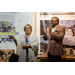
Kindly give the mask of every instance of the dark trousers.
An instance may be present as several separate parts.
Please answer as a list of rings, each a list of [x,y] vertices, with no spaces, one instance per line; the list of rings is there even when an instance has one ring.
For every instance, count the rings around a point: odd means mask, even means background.
[[[50,55],[48,52],[48,62],[61,62],[61,55]]]

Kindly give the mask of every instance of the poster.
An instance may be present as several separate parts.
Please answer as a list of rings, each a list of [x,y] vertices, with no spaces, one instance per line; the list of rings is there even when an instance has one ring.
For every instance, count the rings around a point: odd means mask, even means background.
[[[43,33],[41,29],[41,28],[45,28],[47,33],[49,29],[49,27],[51,27],[50,21],[52,17],[58,17],[59,19],[59,25],[64,27],[65,29],[65,35],[63,41],[63,50],[65,45],[65,49],[68,48],[67,50],[69,51],[71,47],[72,50],[75,50],[74,46],[75,48],[75,40],[74,42],[75,36],[75,12],[40,12],[40,53],[44,50],[42,49],[46,49],[47,50],[48,39],[47,41],[43,40]],[[45,47],[46,48],[44,48],[44,47]]]
[[[1,50],[0,51],[0,62],[9,62],[9,60],[11,56],[12,53],[14,53],[16,52],[12,49],[7,50],[9,49],[3,49]]]
[[[31,26],[32,22],[32,18],[31,20],[32,16],[32,13],[30,12],[0,12],[0,49],[15,49],[15,53],[16,51],[16,47],[15,42],[11,39],[10,39],[8,35],[12,35],[16,37],[15,38],[18,40],[20,36],[25,34],[24,30],[23,30],[25,25],[28,24],[30,24]]]

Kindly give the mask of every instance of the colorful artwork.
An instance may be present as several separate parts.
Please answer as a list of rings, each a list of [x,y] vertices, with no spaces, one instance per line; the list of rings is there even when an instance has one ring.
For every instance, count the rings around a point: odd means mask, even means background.
[[[13,21],[0,21],[0,35],[15,35],[15,31],[16,33],[15,28],[15,22]]]

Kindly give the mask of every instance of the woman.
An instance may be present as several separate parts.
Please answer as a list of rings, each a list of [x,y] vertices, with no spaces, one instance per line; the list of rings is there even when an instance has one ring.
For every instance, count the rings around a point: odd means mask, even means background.
[[[31,33],[32,31],[32,27],[28,24],[24,27],[25,35],[23,35],[19,38],[18,42],[15,38],[16,37],[11,36],[10,38],[14,40],[17,47],[16,54],[19,55],[19,61],[21,62],[25,62],[28,61],[26,62],[30,61],[28,62],[34,61],[32,62],[36,61],[35,58],[35,54],[39,53],[38,52],[38,40],[36,36]]]

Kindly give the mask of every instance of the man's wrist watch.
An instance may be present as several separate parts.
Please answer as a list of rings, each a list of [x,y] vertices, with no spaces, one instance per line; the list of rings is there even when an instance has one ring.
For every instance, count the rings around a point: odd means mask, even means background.
[[[46,34],[45,32],[43,36],[47,35]]]
[[[44,35],[46,34],[45,32]]]

